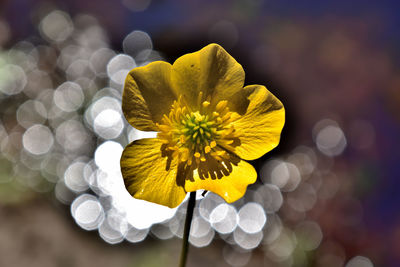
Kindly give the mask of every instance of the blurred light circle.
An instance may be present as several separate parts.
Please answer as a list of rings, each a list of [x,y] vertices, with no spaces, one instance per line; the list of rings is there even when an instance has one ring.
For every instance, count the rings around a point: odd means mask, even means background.
[[[84,178],[84,169],[86,165],[86,163],[78,161],[73,163],[66,169],[66,170],[64,174],[64,180],[67,187],[76,192],[80,192],[84,191],[88,189],[88,185]]]
[[[125,69],[121,70],[120,70],[115,73],[114,73],[112,77],[109,78],[111,78],[110,85],[111,87],[118,88],[121,92],[123,88],[122,86],[124,83],[130,71],[131,70]]]
[[[210,215],[213,210],[220,204],[225,203],[225,202],[222,198],[215,194],[211,192],[208,192],[207,194],[200,202],[198,210],[199,210],[199,213],[205,220],[210,221]]]
[[[1,67],[0,68],[0,92],[1,92],[7,95],[14,95],[19,93],[23,90],[27,83],[27,78],[25,73],[23,69],[20,67],[16,65],[10,64],[8,64]]]
[[[307,183],[302,183],[296,191],[290,193],[287,198],[287,202],[290,206],[291,207],[297,211],[302,212],[308,211],[308,210],[312,209],[315,204],[317,200],[317,198],[315,190],[311,185]]]
[[[140,31],[133,31],[124,38],[123,43],[123,49],[125,53],[130,55],[136,59],[138,61],[143,61],[147,59],[147,58],[150,54],[153,48],[153,46],[152,41],[150,37],[146,32]]]
[[[40,170],[41,168],[41,162],[43,161],[43,157],[34,155],[30,153],[25,149],[24,149],[20,151],[20,162],[22,163],[30,169],[33,170]]]
[[[109,109],[113,110],[117,112],[121,112],[121,105],[120,101],[119,101],[113,97],[109,96],[103,96],[93,102],[85,112],[85,119],[88,124],[94,127],[94,121],[97,116],[103,111]]]
[[[297,188],[301,181],[301,176],[299,170],[295,164],[289,163],[286,162],[286,166],[289,174],[289,178],[286,184],[282,189],[281,187],[281,191],[285,192],[289,192],[293,191]]]
[[[131,142],[135,141],[136,140],[147,138],[154,138],[157,136],[157,132],[149,131],[151,132],[141,131],[135,128],[131,127],[129,127],[128,137],[128,141]]]
[[[103,208],[96,197],[92,195],[88,194],[84,194],[76,198],[71,205],[71,212],[77,224],[81,227],[86,230],[92,230],[97,229],[102,222],[104,218],[104,213]]]
[[[289,192],[294,190],[299,184],[301,180],[300,174],[298,168],[293,164],[282,161],[281,161],[274,167],[271,173],[271,182],[279,187],[282,191]]]
[[[44,38],[51,42],[61,42],[65,40],[72,34],[73,30],[73,24],[68,14],[59,10],[55,10],[50,13],[41,20],[39,27],[39,29]]]
[[[209,32],[209,39],[213,42],[219,43],[220,44],[227,48],[231,48],[232,47],[237,43],[239,35],[236,27],[233,23],[229,21],[224,20],[218,22],[213,26],[211,28]]]
[[[95,191],[97,195],[104,197],[104,196],[108,196],[112,194],[115,188],[114,184],[112,183],[114,178],[113,175],[101,170],[97,167],[95,168],[97,169],[93,172],[89,178],[90,182],[91,189]]]
[[[169,228],[172,233],[176,236],[180,238],[183,238],[184,225],[185,217],[186,213],[181,212],[183,211],[178,211],[174,217],[169,221]]]
[[[83,13],[84,14],[78,14],[75,16],[74,17],[74,23],[77,29],[80,30],[90,28],[90,27],[98,25],[99,23],[98,19],[92,15],[87,14]]]
[[[52,71],[53,71],[57,64],[57,52],[55,47],[44,45],[37,45],[36,48],[39,54],[38,68],[48,75],[48,79],[51,81],[49,76],[48,74]],[[52,88],[50,87],[49,87],[47,88]]]
[[[90,64],[88,60],[79,59],[74,61],[68,66],[68,67],[66,71],[67,79],[69,80],[73,80],[77,79],[81,77],[94,78],[95,73],[91,70]]]
[[[73,81],[78,84],[82,89],[83,87],[83,91],[85,98],[85,99],[92,100],[94,95],[98,92],[99,92],[98,83],[97,85],[97,80],[95,79],[90,78],[81,76]]]
[[[209,221],[214,229],[220,233],[223,234],[232,233],[230,232],[234,231],[237,226],[238,216],[235,208],[232,206],[228,204],[224,203],[222,203],[212,210],[209,217]]]
[[[311,174],[315,169],[317,162],[317,158],[314,151],[311,148],[303,146],[298,146],[294,151],[288,158],[288,161],[293,164],[297,167],[301,175],[307,176]]]
[[[34,100],[28,100],[21,105],[20,105],[17,111],[17,119],[19,124],[25,128],[29,128],[31,126],[35,124],[43,124],[46,120],[47,116],[47,112],[45,107],[41,102]]]
[[[205,235],[199,236],[194,236],[190,235],[189,240],[189,241],[193,246],[200,247],[204,247],[209,245],[213,239],[215,235],[215,233],[213,229],[209,228],[209,230]]]
[[[156,224],[151,227],[151,233],[159,239],[164,240],[172,238],[174,235],[171,231],[168,225],[164,224]]]
[[[62,203],[66,204],[70,204],[74,199],[75,198],[75,194],[68,189],[65,185],[64,181],[63,180],[59,180],[56,185],[54,190],[56,198]]]
[[[314,126],[313,131],[314,139],[318,149],[324,154],[328,156],[336,156],[342,153],[347,146],[347,142],[344,134],[341,128],[337,124],[336,122],[328,119],[325,119],[320,121]]]
[[[74,44],[70,44],[62,48],[61,52],[57,60],[57,64],[61,69],[65,71],[75,60],[84,59],[88,59],[89,57],[88,51],[83,47]]]
[[[199,216],[194,216],[193,220],[192,221],[190,232],[190,235],[194,237],[202,237],[208,234],[208,233],[211,229],[211,228],[210,224],[201,217]]]
[[[54,141],[53,135],[51,131],[45,125],[36,124],[27,129],[23,135],[23,145],[26,150],[32,154],[37,155],[42,155],[47,153],[52,148]]]
[[[36,98],[36,100],[42,103],[47,111],[47,117],[49,117],[49,109],[51,109],[54,104],[53,98],[54,100],[54,90],[52,89],[41,89],[41,91]]]
[[[115,56],[108,62],[107,67],[107,73],[111,80],[116,83],[119,84],[123,84],[129,71],[136,67],[136,64],[134,59],[130,56],[124,54],[120,54]]]
[[[284,229],[280,234],[278,238],[271,243],[268,247],[268,251],[270,252],[270,256],[276,261],[282,261],[288,259],[292,254],[297,245],[297,241],[294,235],[290,230],[286,229]]]
[[[97,50],[91,55],[89,62],[90,62],[90,64],[91,68],[95,71],[96,75],[102,78],[105,78],[107,74],[107,63],[115,56],[115,52],[112,50],[108,48],[101,48]]]
[[[240,249],[227,245],[223,248],[223,252],[222,250],[224,260],[231,266],[238,267],[245,266],[250,260],[252,254],[251,250],[246,250]]]
[[[101,112],[101,113],[97,115],[94,121],[94,129],[97,134],[101,137],[105,139],[112,139],[116,138],[122,133],[124,126],[121,115],[120,113],[114,110],[110,109],[106,109]]]
[[[139,67],[144,66],[152,62],[157,61],[165,61],[164,57],[162,56],[160,52],[153,50],[151,50],[151,52],[147,57],[145,61],[140,61],[138,64]],[[139,54],[137,58],[141,58],[141,53],[140,55]],[[146,50],[142,53],[145,54]]]
[[[38,60],[38,52],[35,46],[31,43],[27,41],[20,41],[12,47],[13,48],[8,51],[8,54],[10,61],[19,66],[26,72],[32,71],[36,68]]]
[[[279,210],[282,205],[283,201],[283,199],[282,194],[280,190],[276,185],[270,184],[263,184],[265,185],[259,187],[256,191],[255,200],[263,205],[264,209],[267,213],[273,213]]]
[[[134,12],[140,12],[146,10],[149,6],[151,2],[151,0],[122,0],[122,4],[130,10]]]
[[[27,73],[27,83],[23,91],[25,95],[27,95],[30,99],[36,98],[45,90],[51,88],[53,88],[53,84],[49,74],[46,72],[42,71],[38,69],[34,69]]]
[[[48,153],[41,163],[41,174],[50,182],[54,183],[58,182],[60,178],[58,175],[57,170],[57,166],[62,160],[64,156],[62,154],[56,153],[52,152],[54,153]]]
[[[296,226],[295,231],[295,232],[298,242],[301,242],[301,248],[306,251],[308,251],[315,250],[320,244],[322,240],[323,236],[320,226],[315,222],[311,221],[303,221]]]
[[[61,109],[56,105],[52,105],[48,110],[47,108],[47,113],[49,124],[53,129],[56,128],[58,128],[68,116],[66,112]]]
[[[137,229],[133,227],[130,227],[125,236],[125,239],[132,243],[136,243],[141,242],[147,237],[149,230],[147,229]]]
[[[113,172],[120,169],[120,158],[122,154],[123,150],[123,147],[119,143],[112,141],[107,141],[102,144],[96,149],[94,159],[95,157],[95,162],[98,167],[102,170],[106,172],[108,171]]]
[[[244,232],[240,227],[237,227],[233,233],[233,236],[234,240],[241,248],[249,250],[256,248],[261,242],[263,238],[263,232],[261,231],[252,234]]]
[[[113,229],[119,232],[124,236],[125,236],[128,231],[130,227],[126,219],[125,214],[124,214],[114,207],[113,207],[107,211],[107,217],[106,219],[109,226]]]
[[[275,165],[272,169],[270,176],[271,182],[273,184],[280,188],[284,187],[288,181],[289,179],[289,171],[286,165],[283,161],[273,161],[269,163],[270,165],[274,164]]]
[[[357,256],[353,258],[346,264],[346,266],[344,267],[372,267],[374,266],[370,259],[366,258],[368,257],[361,256]]]
[[[264,229],[264,236],[263,243],[267,245],[270,244],[276,240],[280,235],[282,231],[283,227],[283,225],[279,215],[275,214],[270,214],[266,225]]]
[[[103,47],[107,47],[109,45],[108,43],[108,39],[107,34],[103,28],[101,26],[97,25],[85,25],[85,28],[77,34],[76,39],[77,43],[81,46],[88,49],[90,52],[85,59],[89,59],[91,52]]]
[[[102,239],[108,243],[112,244],[116,244],[122,242],[124,239],[124,234],[119,231],[112,228],[108,222],[108,220],[103,220],[103,221],[99,228],[99,233]]]
[[[219,237],[223,240],[225,241],[225,243],[230,245],[235,246],[237,245],[235,241],[234,240],[233,235],[232,233],[224,234],[219,233]],[[240,246],[239,248],[241,249]]]
[[[238,215],[239,219],[238,220],[238,226],[245,232],[251,234],[257,233],[257,232],[261,231],[265,224],[267,220],[267,218],[265,214],[265,212],[261,205],[257,203],[252,202],[246,204],[239,210]]]
[[[89,140],[89,136],[85,128],[82,123],[76,120],[66,120],[57,127],[56,132],[56,139],[59,144],[66,150],[72,152],[78,153],[80,151],[85,151],[90,149]]]
[[[84,95],[81,87],[76,83],[67,81],[62,84],[58,87],[54,93],[54,101],[57,106],[64,111],[69,112],[74,111],[81,107],[83,103],[84,99]]]

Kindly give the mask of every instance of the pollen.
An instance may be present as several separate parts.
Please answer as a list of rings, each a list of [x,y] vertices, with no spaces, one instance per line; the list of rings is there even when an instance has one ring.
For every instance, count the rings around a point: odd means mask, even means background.
[[[198,110],[189,109],[182,96],[172,104],[169,114],[164,114],[161,123],[157,124],[158,130],[158,137],[164,145],[162,147],[162,155],[177,159],[179,163],[192,172],[196,170],[202,180],[208,177],[221,177],[227,173],[231,168],[232,163],[229,154],[226,149],[234,149],[234,144],[241,143],[236,141],[240,138],[231,124],[233,112],[229,111],[228,102],[224,100],[217,103],[212,104],[212,101],[201,101],[203,94],[199,94]]]

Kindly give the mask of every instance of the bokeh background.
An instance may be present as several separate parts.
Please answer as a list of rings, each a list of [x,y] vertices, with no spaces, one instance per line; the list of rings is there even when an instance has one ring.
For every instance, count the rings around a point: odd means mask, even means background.
[[[156,60],[172,62],[181,55],[195,51],[212,42],[220,43],[246,70],[246,84],[264,84],[285,104],[287,120],[279,147],[253,163],[260,175],[257,183],[250,186],[244,198],[229,205],[210,192],[204,198],[199,194],[191,233],[188,266],[298,266],[349,267],[400,266],[400,215],[399,211],[400,163],[400,73],[399,69],[400,23],[397,1],[286,1],[256,0],[216,1],[116,0],[78,1],[4,0],[0,5],[0,266],[42,266],[176,266],[178,262],[186,202],[174,210],[131,198],[124,188],[119,168],[119,158],[124,146],[136,139],[155,135],[134,130],[121,114],[121,95],[124,78],[129,70]]]

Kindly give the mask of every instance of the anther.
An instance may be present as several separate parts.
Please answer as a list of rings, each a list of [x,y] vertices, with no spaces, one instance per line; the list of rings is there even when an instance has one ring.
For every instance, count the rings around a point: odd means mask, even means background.
[[[212,148],[216,147],[216,142],[215,141],[211,141],[210,144],[211,149]]]
[[[227,102],[228,101],[224,100],[219,102],[218,103],[216,107],[217,111],[221,111],[227,106]]]
[[[202,104],[203,107],[206,108],[210,105],[210,102],[206,101],[205,100]]]

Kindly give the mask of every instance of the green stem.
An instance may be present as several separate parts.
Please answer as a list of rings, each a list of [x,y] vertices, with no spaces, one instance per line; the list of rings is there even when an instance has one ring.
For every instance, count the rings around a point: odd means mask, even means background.
[[[188,244],[191,224],[193,216],[193,214],[196,198],[196,191],[190,193],[189,201],[188,203],[186,217],[185,221],[184,230],[183,240],[181,252],[180,262],[179,266],[181,267],[185,267],[186,265],[186,261],[189,247]]]

